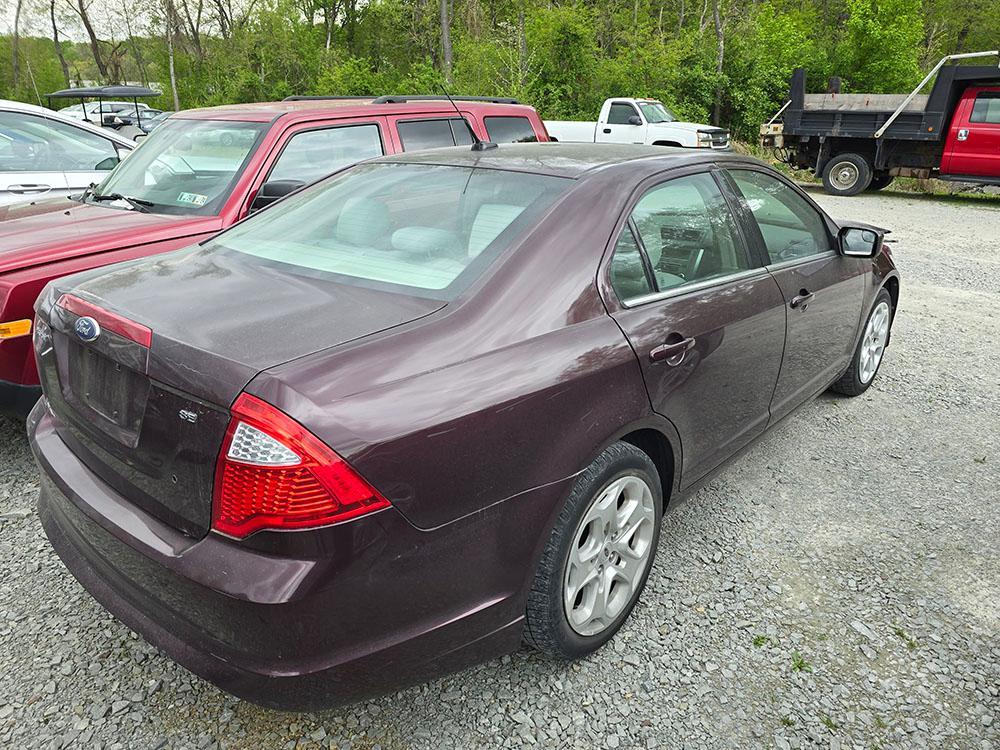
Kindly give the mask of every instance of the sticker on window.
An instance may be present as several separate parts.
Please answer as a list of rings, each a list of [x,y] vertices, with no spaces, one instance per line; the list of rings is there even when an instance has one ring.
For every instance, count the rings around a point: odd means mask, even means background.
[[[180,203],[186,203],[198,206],[202,206],[208,201],[208,196],[194,193],[183,192],[178,195],[177,201]]]

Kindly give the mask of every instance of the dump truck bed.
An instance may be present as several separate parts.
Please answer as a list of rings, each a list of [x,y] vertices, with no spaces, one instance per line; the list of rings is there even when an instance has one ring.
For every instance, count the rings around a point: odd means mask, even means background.
[[[894,94],[805,94],[805,71],[797,68],[791,79],[789,104],[782,117],[784,136],[826,136],[860,138],[873,138],[875,132],[887,122],[907,96]],[[917,95],[890,125],[882,138],[917,141],[939,141],[944,137],[956,104],[967,86],[1000,83],[1000,68],[995,66],[949,65],[941,68],[929,95]]]

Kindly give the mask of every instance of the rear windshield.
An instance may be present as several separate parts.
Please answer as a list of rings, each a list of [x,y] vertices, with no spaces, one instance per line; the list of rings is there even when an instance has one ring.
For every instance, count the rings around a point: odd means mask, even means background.
[[[233,251],[281,265],[292,272],[333,277],[336,281],[448,300],[455,296],[471,282],[572,183],[569,179],[488,169],[416,164],[362,164],[313,186],[248,219],[206,243],[209,248]]]

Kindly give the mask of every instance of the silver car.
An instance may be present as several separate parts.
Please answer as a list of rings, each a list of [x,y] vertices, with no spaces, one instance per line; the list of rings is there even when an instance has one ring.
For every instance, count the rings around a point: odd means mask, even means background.
[[[96,127],[38,106],[0,99],[0,206],[38,198],[78,193],[92,183],[100,182],[113,167],[136,146],[134,141],[110,130]]]

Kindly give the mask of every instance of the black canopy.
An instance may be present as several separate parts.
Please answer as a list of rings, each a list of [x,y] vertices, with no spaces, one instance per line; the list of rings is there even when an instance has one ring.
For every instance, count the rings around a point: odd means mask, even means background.
[[[128,98],[151,97],[160,96],[159,92],[146,87],[122,85],[110,85],[106,86],[70,88],[48,94],[47,98],[72,98],[76,99],[89,98]]]
[[[51,99],[65,98],[80,99],[81,103],[87,98],[96,98],[100,102],[108,98],[131,98],[135,107],[136,121],[140,119],[137,99],[141,97],[159,97],[160,93],[146,87],[122,85],[109,85],[107,86],[68,88],[46,95],[50,109],[52,104]],[[98,125],[105,125],[103,108],[99,107],[99,120]],[[85,108],[83,114],[83,119],[89,123],[90,119]]]

